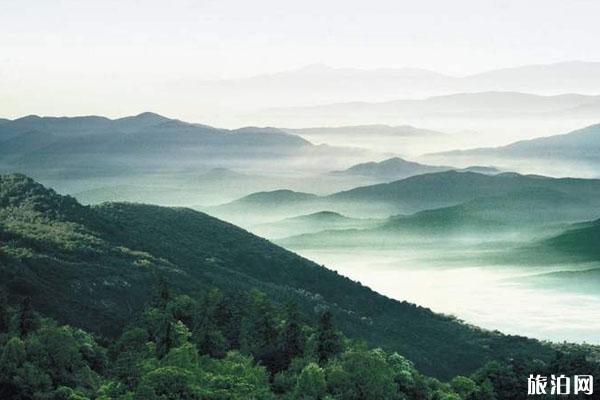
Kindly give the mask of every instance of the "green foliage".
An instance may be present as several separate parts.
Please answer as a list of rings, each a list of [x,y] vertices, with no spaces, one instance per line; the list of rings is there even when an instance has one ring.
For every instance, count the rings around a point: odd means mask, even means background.
[[[244,399],[269,400],[278,398],[294,400],[510,400],[523,398],[526,393],[526,377],[531,373],[600,374],[600,364],[594,354],[573,346],[562,346],[551,361],[519,359],[491,362],[470,377],[457,376],[446,383],[424,376],[403,356],[346,339],[337,330],[330,315],[326,311],[315,326],[305,322],[293,303],[282,307],[272,302],[263,292],[256,290],[243,294],[227,296],[216,290],[208,290],[198,302],[190,297],[170,296],[161,303],[151,302],[144,313],[117,339],[108,343],[108,349],[98,344],[92,335],[80,329],[59,325],[51,319],[40,319],[38,325],[22,336],[16,324],[0,342],[0,398],[44,400],[48,399],[153,400],[175,400],[184,399],[203,400]],[[239,328],[218,310],[230,310],[256,329],[257,335],[253,339],[243,328],[239,347],[225,340],[224,354],[215,356],[199,350],[198,346],[206,336],[201,327],[207,327],[226,339],[239,333]],[[319,358],[319,342],[335,340],[335,352],[328,351],[326,360]],[[163,338],[159,332],[168,328],[169,346],[157,351]],[[23,309],[9,309],[9,318],[17,320]],[[198,311],[211,309],[210,322],[204,322],[206,314]],[[194,331],[177,316],[195,326]],[[234,304],[247,304],[239,308]]]
[[[44,320],[36,330],[29,331],[26,337],[20,338],[18,329],[2,348],[0,375],[0,398],[33,399],[58,398],[73,399],[88,398],[102,380],[101,374],[106,372],[105,350],[95,342],[93,338],[83,331],[66,326],[59,326],[51,320]]]
[[[188,209],[168,208],[137,204],[109,203],[94,207],[82,206],[73,199],[56,193],[21,175],[1,175],[0,180],[0,281],[6,284],[13,308],[20,297],[30,296],[33,307],[44,315],[110,339],[117,338],[126,326],[138,318],[147,304],[158,310],[150,335],[162,357],[172,348],[171,339],[172,324],[179,320],[187,325],[201,354],[223,358],[228,350],[241,348],[248,351],[273,373],[288,368],[300,343],[293,343],[296,327],[291,324],[289,333],[282,333],[276,323],[288,323],[261,306],[259,299],[248,299],[238,294],[258,288],[277,304],[296,303],[299,311],[310,323],[319,319],[319,310],[328,309],[335,320],[338,331],[351,338],[362,339],[386,349],[400,352],[413,361],[419,369],[440,378],[450,378],[458,373],[469,374],[490,360],[521,353],[548,361],[553,350],[537,341],[483,331],[409,303],[395,301],[380,295],[361,285],[222,221]],[[216,288],[229,300],[224,302],[207,294],[210,288]],[[157,275],[171,288],[168,294],[157,283]],[[321,347],[323,362],[335,350]],[[256,315],[241,316],[245,308],[256,309]],[[199,301],[193,309],[190,300]],[[312,346],[310,336],[305,346]],[[172,310],[164,309],[168,302]],[[0,305],[0,331],[2,310]]]
[[[324,364],[333,357],[337,355],[341,350],[341,340],[332,323],[332,315],[330,311],[326,310],[320,316],[317,334],[317,355],[319,363],[323,365]]]
[[[300,315],[295,304],[291,303],[286,308],[287,317],[285,324],[280,352],[281,353],[282,363],[281,367],[284,369],[288,369],[291,363],[294,358],[303,355],[305,344],[305,340],[300,321]]]
[[[477,386],[475,382],[471,379],[467,377],[461,376],[457,376],[450,381],[450,385],[455,392],[462,398],[468,398],[473,397],[477,390]]]
[[[332,363],[327,369],[328,381],[332,392],[337,396],[344,399],[353,400],[389,400],[397,398],[398,389],[394,381],[394,377],[393,370],[387,362],[385,353],[378,349],[368,351],[360,350],[352,350],[344,353],[338,361]]]
[[[25,337],[28,333],[34,330],[38,327],[39,323],[38,316],[34,312],[32,308],[31,301],[30,297],[26,296],[22,301],[20,307],[19,315],[18,313],[16,322],[18,331],[21,337]]]
[[[0,280],[7,285],[7,296],[0,296],[0,399],[99,399],[103,400],[170,399],[218,400],[269,399],[518,400],[526,394],[526,378],[531,372],[549,375],[553,373],[600,375],[599,350],[590,346],[551,346],[517,337],[481,331],[407,303],[395,302],[228,224],[189,210],[112,203],[98,208],[84,207],[21,176],[0,177]],[[449,380],[448,384],[421,374],[409,359]],[[366,339],[387,349],[372,349],[368,343],[349,339],[346,335]],[[456,371],[474,374],[453,377]],[[495,359],[479,369],[483,361]],[[57,317],[59,322],[41,316]],[[403,354],[388,352],[389,347]]]
[[[324,370],[315,363],[309,363],[302,371],[298,377],[294,393],[294,398],[300,400],[320,400],[324,398],[327,392],[327,387]]]

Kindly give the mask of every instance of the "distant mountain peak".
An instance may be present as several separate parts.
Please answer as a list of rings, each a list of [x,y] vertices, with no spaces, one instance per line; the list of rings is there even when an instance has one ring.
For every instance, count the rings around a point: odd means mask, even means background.
[[[135,115],[135,117],[140,118],[151,118],[170,119],[159,114],[153,112],[145,111],[147,112],[143,112],[137,115]]]
[[[237,203],[246,203],[265,204],[273,202],[277,203],[282,201],[291,202],[298,202],[315,199],[319,196],[309,193],[295,191],[287,189],[279,189],[277,190],[256,192],[243,197],[228,204]]]
[[[331,211],[319,211],[309,214],[307,214],[289,218],[285,219],[288,221],[330,221],[328,222],[337,221],[342,221],[349,220],[349,218],[337,212]]]
[[[30,114],[32,115],[28,115],[15,119],[14,122],[18,122],[35,121],[42,119],[42,117],[38,115],[34,114]]]
[[[435,172],[451,169],[450,167],[445,167],[422,164],[406,160],[400,157],[393,157],[379,162],[369,162],[357,164],[343,171],[334,171],[333,173],[337,175],[354,175],[367,176],[384,180],[397,180],[420,174]]]
[[[600,148],[600,124],[594,124],[584,128],[561,134],[525,140],[520,140],[504,146],[496,147],[485,147],[466,150],[455,150],[444,152],[427,154],[423,157],[451,157],[460,156],[501,157],[508,159],[512,158],[533,159],[564,160],[574,161],[598,160]]]
[[[137,121],[142,121],[149,124],[157,124],[174,120],[153,112],[143,112],[133,116],[129,116],[116,119],[114,121],[118,123],[120,122]]]

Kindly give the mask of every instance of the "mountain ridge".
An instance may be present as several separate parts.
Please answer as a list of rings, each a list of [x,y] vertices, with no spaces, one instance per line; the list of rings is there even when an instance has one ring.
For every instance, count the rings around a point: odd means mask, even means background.
[[[143,113],[136,116],[126,117],[112,120],[104,117],[93,116],[79,117],[50,117],[28,116],[0,124],[0,143],[10,147],[10,151],[0,151],[0,171],[22,171],[31,175],[61,178],[73,171],[91,176],[117,176],[126,174],[128,170],[134,173],[144,173],[161,170],[201,167],[205,169],[217,166],[217,162],[229,162],[228,166],[233,168],[266,159],[287,159],[305,156],[320,157],[322,153],[339,151],[333,148],[321,148],[298,136],[275,128],[263,128],[251,127],[229,130],[167,118],[153,113]]]
[[[468,150],[455,150],[447,152],[426,154],[425,157],[464,156],[474,155],[479,156],[498,156],[510,158],[545,158],[550,159],[554,158],[563,159],[584,159],[588,158],[597,159],[600,148],[600,123],[565,133],[526,140],[518,141],[504,146],[485,148],[479,148]]]
[[[156,272],[164,273],[177,292],[193,295],[195,287],[215,286],[230,290],[255,286],[266,291],[280,302],[293,297],[306,312],[326,305],[339,319],[341,329],[349,335],[401,350],[426,371],[433,371],[440,376],[450,376],[457,371],[472,371],[494,356],[525,352],[536,357],[548,357],[552,352],[536,341],[479,330],[415,305],[386,298],[361,285],[268,242],[232,225],[195,211],[183,208],[167,208],[142,204],[110,203],[95,207],[83,206],[40,185],[22,175],[1,175],[0,180],[0,275],[11,291],[31,295],[34,307],[62,321],[108,334],[126,322],[149,296],[149,284]],[[64,201],[72,212],[56,218],[52,201],[47,203],[48,199]],[[32,192],[37,205],[29,207]],[[445,361],[438,360],[441,349]]]
[[[271,212],[306,213],[327,209],[354,217],[368,216],[380,218],[398,214],[409,214],[430,209],[453,206],[480,198],[492,198],[510,193],[524,193],[525,197],[530,196],[526,191],[538,191],[539,199],[565,199],[572,205],[577,205],[578,214],[573,214],[571,218],[578,217],[573,222],[588,219],[600,206],[600,179],[566,178],[554,178],[536,175],[524,175],[513,173],[504,173],[490,175],[467,171],[451,170],[412,176],[401,180],[358,187],[324,196],[303,196],[290,203],[281,198],[276,200],[267,193],[260,194],[262,203],[269,205],[255,210],[267,215]],[[247,213],[253,208],[244,208],[242,203],[235,201],[207,210],[210,212],[228,219],[228,211]],[[530,203],[524,199],[522,212],[530,210]]]

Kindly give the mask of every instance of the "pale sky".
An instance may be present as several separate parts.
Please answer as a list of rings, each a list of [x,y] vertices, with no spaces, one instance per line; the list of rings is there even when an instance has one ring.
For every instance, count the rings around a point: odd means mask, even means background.
[[[296,68],[317,62],[337,67],[381,68],[418,67],[458,76],[503,67],[574,60],[600,61],[600,23],[600,1],[592,0],[418,0],[374,0],[366,1],[344,0],[171,0],[167,1],[87,0],[0,0],[0,117],[14,117],[31,113],[77,114],[91,113],[115,116],[149,109],[144,101],[155,86],[161,86],[175,80],[241,77]]]

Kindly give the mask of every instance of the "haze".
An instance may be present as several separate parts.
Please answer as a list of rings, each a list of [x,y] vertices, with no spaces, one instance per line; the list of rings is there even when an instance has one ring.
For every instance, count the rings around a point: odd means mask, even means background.
[[[219,1],[114,1],[27,1],[0,3],[0,173],[22,173],[87,205],[119,201],[190,207],[228,222],[318,262],[391,297],[450,314],[483,328],[557,341],[598,342],[600,299],[600,254],[597,243],[600,232],[600,29],[598,1],[383,1]]]
[[[297,69],[310,64],[321,63],[332,66],[369,69],[386,68],[422,68],[456,76],[460,76],[498,68],[576,60],[599,61],[597,41],[600,31],[596,18],[600,11],[600,3],[592,1],[424,1],[420,2],[376,1],[367,3],[355,1],[306,1],[299,3],[269,1],[173,1],[168,8],[158,1],[114,1],[94,2],[25,0],[21,2],[1,2],[0,7],[0,79],[2,116],[14,118],[34,112],[43,115],[68,115],[99,114],[114,117],[152,110],[180,118],[232,127],[241,121],[229,112],[232,106],[242,109],[255,106],[249,99],[237,105],[235,96],[203,92],[197,85],[206,80],[237,78]],[[351,92],[334,100],[359,100]],[[304,104],[310,104],[311,97],[296,100]],[[273,101],[265,106],[283,105],[278,101]]]

